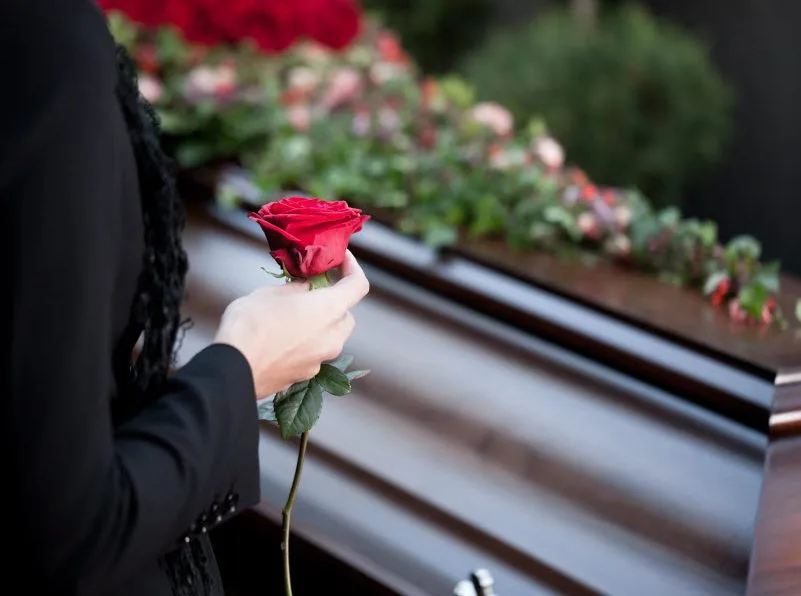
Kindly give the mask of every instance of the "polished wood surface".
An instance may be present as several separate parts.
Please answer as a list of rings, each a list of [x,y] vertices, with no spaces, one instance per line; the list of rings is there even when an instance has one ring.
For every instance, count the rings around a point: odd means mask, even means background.
[[[770,420],[770,432],[772,437],[777,438],[790,435],[801,435],[801,382],[792,385],[782,386],[777,388],[773,404]]]
[[[774,402],[769,443],[767,449],[750,569],[747,596],[794,596],[801,593],[801,383],[778,388]]]
[[[770,445],[765,466],[764,478],[758,518],[747,595],[752,596],[793,596],[801,594],[801,435],[778,438]]]
[[[459,257],[443,258],[432,250],[380,224],[369,222],[363,231],[351,240],[351,247],[363,263],[371,264],[391,276],[459,304],[480,315],[501,323],[504,328],[526,332],[529,336],[543,339],[668,391],[680,399],[694,403],[753,429],[766,433],[773,398],[775,377],[763,378],[692,350],[559,296]],[[214,217],[221,226],[257,242],[263,242],[261,232],[239,210],[212,209]]]
[[[790,323],[789,329],[749,327],[733,323],[724,310],[712,307],[697,291],[686,290],[661,282],[653,276],[628,270],[602,262],[593,266],[562,260],[543,253],[516,254],[511,259],[508,247],[499,242],[481,241],[462,245],[459,251],[477,261],[599,309],[700,351],[724,357],[739,367],[753,367],[773,376],[794,377],[801,374],[801,325],[794,316],[796,302],[801,296],[801,280],[785,274],[781,281],[782,291],[778,300]]]
[[[405,579],[425,594],[446,594],[475,567],[488,567],[496,577],[498,592],[504,596],[538,594],[742,594],[745,588],[764,461],[765,436],[611,368],[480,315],[468,306],[446,301],[374,266],[367,266],[374,291],[355,313],[359,323],[347,351],[372,372],[346,400],[327,400],[321,421],[312,433],[312,445],[294,520],[328,540],[330,549],[353,553],[389,575]],[[271,265],[262,240],[230,230],[195,211],[186,234],[191,263],[187,312],[196,323],[183,345],[185,359],[208,342],[226,302],[271,279],[259,267]],[[294,446],[266,430],[261,445],[264,501],[276,508],[284,501],[294,463]],[[265,577],[265,589],[277,580]],[[263,556],[281,557],[277,550]]]

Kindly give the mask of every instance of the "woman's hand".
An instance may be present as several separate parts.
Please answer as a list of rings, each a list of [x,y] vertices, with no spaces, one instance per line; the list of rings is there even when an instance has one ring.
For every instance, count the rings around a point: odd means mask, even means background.
[[[338,357],[356,322],[349,311],[369,292],[369,281],[349,250],[342,266],[342,278],[330,287],[310,291],[307,283],[295,282],[281,286],[267,286],[234,301],[225,310],[214,342],[229,344],[241,351],[250,364],[253,374],[257,397],[261,398],[286,388],[295,382],[311,378],[319,372],[321,362]]]

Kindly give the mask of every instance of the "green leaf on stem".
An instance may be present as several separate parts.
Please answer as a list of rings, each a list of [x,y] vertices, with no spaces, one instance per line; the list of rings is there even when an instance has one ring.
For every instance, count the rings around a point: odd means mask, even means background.
[[[725,248],[727,257],[731,263],[732,262],[742,259],[749,261],[755,261],[760,257],[762,249],[761,245],[754,237],[743,235],[732,239]]]
[[[274,399],[265,399],[258,402],[257,407],[259,421],[265,421],[273,423],[277,423],[277,420],[274,405]]]
[[[741,307],[753,318],[758,320],[766,303],[770,295],[769,290],[760,284],[752,283],[741,288],[738,297]]]
[[[279,273],[272,272],[268,270],[264,267],[261,267],[262,271],[263,271],[267,274],[277,279],[282,279],[288,277],[285,269]]]
[[[358,379],[362,378],[366,376],[370,373],[370,370],[359,370],[355,371],[351,371],[346,373],[347,378],[351,382]]]
[[[314,379],[324,391],[335,396],[344,396],[351,392],[351,386],[347,375],[340,369],[330,364],[325,363],[321,365],[320,370]]]
[[[773,293],[778,292],[780,283],[779,278],[780,264],[777,262],[773,262],[762,265],[753,278],[753,282],[764,286],[768,291]]]
[[[347,370],[347,369],[353,361],[354,357],[351,355],[346,355],[342,354],[337,359],[327,362],[327,363],[343,372]]]
[[[297,436],[308,431],[315,425],[319,418],[322,410],[322,392],[320,384],[314,379],[293,384],[288,390],[278,394],[274,400],[274,409],[282,438],[287,439],[293,436]]]

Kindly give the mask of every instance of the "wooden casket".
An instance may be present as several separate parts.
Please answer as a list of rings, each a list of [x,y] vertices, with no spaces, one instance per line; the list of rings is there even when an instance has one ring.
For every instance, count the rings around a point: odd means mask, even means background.
[[[332,593],[350,594],[447,595],[477,567],[490,571],[499,596],[550,594],[644,596],[801,594],[801,334],[796,328],[774,334],[736,326],[692,295],[627,272],[579,268],[540,255],[509,264],[490,246],[439,254],[372,221],[351,243],[372,282],[371,295],[356,309],[357,327],[347,350],[370,375],[360,380],[349,398],[327,400],[321,420],[314,429],[293,518],[293,577],[296,594]],[[185,243],[191,259],[187,313],[195,322],[182,346],[185,359],[209,342],[227,302],[271,280],[260,268],[272,265],[260,232],[239,210],[224,210],[202,202],[191,204]],[[281,593],[280,511],[290,485],[297,443],[282,441],[274,429],[265,425],[261,445],[263,503],[215,532],[214,538],[229,592],[235,596]]]

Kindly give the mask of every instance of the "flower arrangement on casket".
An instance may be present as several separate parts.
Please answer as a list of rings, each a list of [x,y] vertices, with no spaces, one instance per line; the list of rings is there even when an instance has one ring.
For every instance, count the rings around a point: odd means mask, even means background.
[[[788,326],[776,300],[780,282],[778,263],[762,263],[760,242],[744,235],[722,244],[714,222],[683,218],[676,208],[657,210],[636,190],[602,187],[566,161],[563,149],[542,122],[515,123],[509,111],[496,103],[476,103],[469,85],[454,76],[435,80],[421,75],[394,35],[356,13],[356,28],[339,27],[354,34],[347,44],[299,34],[277,47],[267,47],[254,36],[204,45],[191,42],[192,37],[168,26],[142,29],[117,16],[117,36],[129,45],[140,66],[142,91],[156,106],[178,162],[187,167],[225,158],[242,163],[263,189],[301,189],[316,196],[344,199],[377,212],[390,213],[395,226],[436,246],[477,237],[503,237],[512,248],[588,255],[654,274],[666,282],[702,291],[713,305],[724,308],[733,320],[744,324]],[[351,14],[341,9],[333,20]]]

